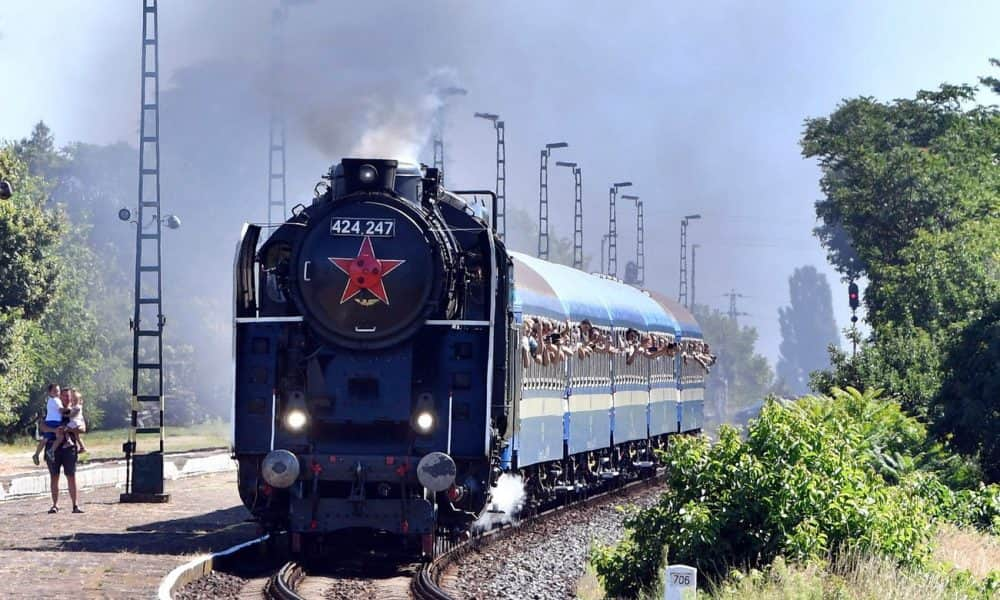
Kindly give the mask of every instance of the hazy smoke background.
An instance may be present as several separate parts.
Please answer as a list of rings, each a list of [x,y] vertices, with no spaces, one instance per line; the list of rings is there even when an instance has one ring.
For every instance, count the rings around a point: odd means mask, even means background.
[[[469,96],[451,98],[445,114],[447,183],[456,188],[494,186],[494,134],[488,123],[471,117],[474,111],[498,112],[507,123],[509,207],[537,213],[538,151],[547,142],[570,142],[553,159],[578,161],[583,169],[586,251],[596,266],[600,236],[607,231],[607,188],[611,181],[631,179],[646,208],[647,284],[674,296],[677,291],[679,219],[698,211],[704,218],[690,227],[690,242],[698,244],[698,302],[723,307],[722,293],[734,288],[750,297],[739,306],[761,333],[761,350],[775,362],[779,340],[776,308],[788,302],[787,278],[795,267],[812,263],[830,276],[839,324],[848,324],[847,300],[811,232],[819,171],[800,157],[797,143],[804,117],[829,114],[840,98],[862,94],[891,98],[946,81],[973,81],[1000,48],[991,24],[998,22],[998,7],[938,7],[935,3],[872,7],[864,3],[716,3],[709,6],[660,2],[336,2],[290,3],[284,25],[284,61],[279,74],[270,69],[271,19],[278,2],[171,0],[160,5],[163,203],[185,222],[164,241],[167,332],[199,339],[202,375],[223,387],[229,361],[232,256],[241,222],[265,220],[268,113],[273,100],[282,103],[288,119],[288,205],[310,201],[314,183],[340,156],[376,152],[431,159],[427,137],[441,100],[432,93],[435,86],[461,85]],[[39,118],[51,124],[59,142],[137,143],[140,2],[113,2],[48,5],[6,0],[0,18],[0,136],[22,137]],[[572,177],[567,169],[550,170],[550,199],[554,234],[571,233]],[[619,206],[619,276],[634,253],[634,207]],[[120,237],[127,257],[132,238],[125,231]]]

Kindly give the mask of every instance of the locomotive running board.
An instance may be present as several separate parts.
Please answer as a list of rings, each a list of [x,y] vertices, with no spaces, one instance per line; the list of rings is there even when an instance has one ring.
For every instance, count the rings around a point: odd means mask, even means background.
[[[439,325],[457,327],[490,327],[490,321],[482,320],[428,320],[424,323],[427,325]]]

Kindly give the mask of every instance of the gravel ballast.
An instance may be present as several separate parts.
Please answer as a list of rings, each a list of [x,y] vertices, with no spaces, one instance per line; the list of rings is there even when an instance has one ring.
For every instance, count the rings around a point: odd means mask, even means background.
[[[478,551],[469,553],[449,568],[442,581],[442,588],[455,598],[484,600],[503,599],[555,600],[574,597],[578,580],[583,575],[590,548],[597,544],[610,544],[620,539],[624,531],[624,515],[619,507],[630,505],[645,507],[654,504],[663,487],[657,485],[635,491],[626,496],[613,495],[593,506],[569,508],[540,522],[527,523],[509,536]]]

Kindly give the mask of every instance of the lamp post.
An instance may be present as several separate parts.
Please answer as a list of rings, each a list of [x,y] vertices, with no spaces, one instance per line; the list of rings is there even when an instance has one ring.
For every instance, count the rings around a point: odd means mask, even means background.
[[[683,217],[681,223],[680,254],[680,263],[679,294],[678,301],[685,306],[689,308],[688,301],[687,262],[686,252],[687,248],[687,228],[689,221],[701,219],[701,214],[692,214]]]
[[[549,231],[548,208],[548,182],[547,163],[552,150],[559,148],[567,148],[569,144],[565,142],[547,143],[541,151],[540,160],[539,215],[538,257],[544,260],[548,260],[549,254]]]
[[[496,205],[497,223],[494,223],[494,228],[502,241],[505,235],[505,137],[504,122],[497,114],[476,112],[473,117],[491,121],[496,131]]]
[[[609,236],[610,236],[608,248],[608,269],[606,273],[612,276],[617,276],[617,249],[616,240],[617,236],[616,215],[616,201],[617,193],[619,188],[632,186],[632,182],[626,180],[625,182],[613,183],[609,190]]]
[[[611,239],[611,234],[603,234],[601,240],[601,268],[603,269],[605,263],[604,258],[605,260],[605,247],[606,243]]]
[[[573,267],[577,269],[582,269],[583,265],[583,215],[582,192],[582,169],[574,162],[569,162],[557,161],[555,165],[570,168],[574,178],[574,204]]]
[[[641,287],[644,283],[644,226],[643,205],[641,200],[638,196],[632,195],[623,195],[621,199],[630,201],[635,204],[637,211],[637,270],[637,274],[635,284]]]

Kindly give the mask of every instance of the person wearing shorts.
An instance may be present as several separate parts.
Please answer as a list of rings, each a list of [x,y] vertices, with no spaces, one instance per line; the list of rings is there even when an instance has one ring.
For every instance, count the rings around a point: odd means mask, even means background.
[[[67,486],[73,506],[73,513],[84,513],[78,504],[77,488],[75,475],[77,463],[77,446],[63,446],[50,452],[55,437],[46,441],[46,461],[50,475],[50,490],[52,501],[52,506],[48,512],[56,514],[59,510],[58,506],[59,494],[59,481],[60,471],[66,476]],[[43,432],[50,432],[54,433],[55,429],[48,425],[47,421],[39,426]]]

